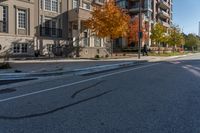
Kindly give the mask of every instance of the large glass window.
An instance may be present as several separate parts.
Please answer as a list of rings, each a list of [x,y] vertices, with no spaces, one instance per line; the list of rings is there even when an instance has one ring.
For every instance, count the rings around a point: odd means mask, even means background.
[[[18,28],[20,28],[25,29],[26,27],[26,10],[18,9]]]

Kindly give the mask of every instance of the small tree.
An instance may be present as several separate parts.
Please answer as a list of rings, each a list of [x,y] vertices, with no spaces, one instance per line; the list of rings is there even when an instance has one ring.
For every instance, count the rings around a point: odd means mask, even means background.
[[[160,43],[162,42],[166,42],[166,29],[162,24],[158,23],[156,24],[155,25],[152,29],[151,32],[151,36],[150,36],[153,42],[155,42],[159,49],[158,48],[160,54]]]
[[[170,30],[169,28],[169,35],[167,37],[167,43],[171,46],[173,47],[173,52],[175,52],[175,47],[178,46],[182,46],[184,43],[184,38],[179,27],[177,26],[173,26],[173,28],[172,26]]]
[[[138,26],[139,28],[139,17],[137,16],[135,17],[134,18],[132,23],[130,23],[130,27],[129,32],[130,33],[129,37],[129,41],[132,42],[138,43],[139,39],[139,34],[138,36],[139,30]],[[147,23],[143,22],[142,23],[142,32],[143,34],[142,41],[147,41],[149,38],[148,33],[148,29],[149,27]]]
[[[111,0],[107,2],[102,6],[100,6],[94,7],[94,9],[91,14],[92,14],[92,17],[86,21],[85,26],[86,24],[86,27],[92,30],[92,32],[96,34],[96,36],[103,38],[108,37],[110,37],[111,41],[111,47],[113,47],[113,40],[120,37],[126,37],[128,33],[129,27],[130,17],[117,6],[115,4],[114,0]],[[111,53],[112,55],[112,52]]]

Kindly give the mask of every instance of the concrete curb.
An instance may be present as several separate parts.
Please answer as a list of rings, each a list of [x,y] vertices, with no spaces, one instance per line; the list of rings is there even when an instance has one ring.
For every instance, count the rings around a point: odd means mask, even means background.
[[[86,75],[98,73],[108,71],[115,70],[117,69],[129,67],[144,63],[148,62],[146,61],[137,61],[133,62],[128,62],[116,64],[108,65],[106,65],[94,67],[83,69],[75,69],[76,72],[74,73],[77,75]]]
[[[113,70],[121,68],[124,68],[132,66],[146,62],[148,62],[143,60],[143,61],[126,62],[122,63],[108,65],[104,65],[92,67],[84,68],[80,69],[76,69],[67,71],[62,71],[50,72],[34,73],[12,73],[0,74],[0,82],[3,81],[8,80],[12,80],[16,79],[17,80],[21,78],[21,79],[25,79],[41,77],[50,76],[56,76],[61,75],[74,73],[76,75],[83,75],[87,74],[96,73],[107,71]]]
[[[19,77],[15,78],[17,77],[13,78],[0,79],[0,85],[4,85],[12,83],[21,82],[25,81],[34,80],[38,78],[30,77],[31,78],[25,77],[27,78],[21,77],[22,78]],[[0,90],[1,90],[1,89],[0,88]]]
[[[189,55],[173,56],[166,59],[148,60],[142,60],[131,62],[127,62],[115,64],[107,65],[98,66],[85,68],[79,69],[70,70],[66,71],[60,71],[50,72],[32,73],[8,73],[0,74],[0,82],[3,81],[8,81],[12,80],[12,81],[21,79],[23,80],[27,79],[28,80],[31,78],[35,78],[49,76],[55,76],[67,74],[71,74],[73,73],[75,75],[87,75],[95,73],[97,73],[114,70],[117,69],[129,67],[133,66],[147,62],[156,62],[165,61],[169,60],[183,57],[188,56],[195,55],[193,54],[187,54]]]

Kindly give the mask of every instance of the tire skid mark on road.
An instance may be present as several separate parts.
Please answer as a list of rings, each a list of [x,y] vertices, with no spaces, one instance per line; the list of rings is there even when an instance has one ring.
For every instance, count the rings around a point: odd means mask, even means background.
[[[71,98],[75,98],[76,96],[77,95],[82,92],[95,87],[99,85],[104,82],[105,82],[105,80],[101,80],[103,81],[100,81],[96,83],[84,88],[77,91],[71,95]]]
[[[39,117],[54,113],[68,108],[82,103],[95,99],[110,93],[114,91],[114,88],[113,90],[109,90],[104,92],[88,98],[80,100],[76,102],[63,106],[57,108],[46,112],[32,114],[21,116],[0,116],[0,119],[7,120],[17,120],[31,118]]]

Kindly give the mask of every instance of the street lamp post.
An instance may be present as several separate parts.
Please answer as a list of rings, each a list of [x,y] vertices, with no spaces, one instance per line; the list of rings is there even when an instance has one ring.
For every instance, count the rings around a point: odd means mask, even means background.
[[[142,4],[142,0],[140,0],[139,5],[139,31],[138,35],[139,33],[138,37],[139,35],[138,49],[138,59],[142,58],[141,57],[141,50],[142,38],[143,34],[142,36],[142,16],[141,12]]]

